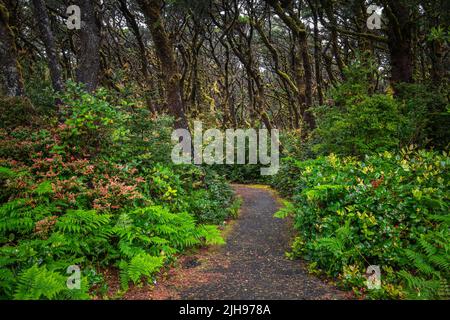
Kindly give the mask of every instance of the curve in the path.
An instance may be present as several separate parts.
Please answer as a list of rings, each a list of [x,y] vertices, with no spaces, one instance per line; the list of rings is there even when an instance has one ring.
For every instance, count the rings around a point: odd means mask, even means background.
[[[285,258],[285,252],[289,249],[290,229],[286,221],[274,218],[273,214],[278,210],[279,204],[271,191],[263,188],[235,185],[234,187],[238,195],[242,196],[243,202],[239,219],[228,237],[226,245],[219,250],[218,254],[228,257],[228,264],[212,264],[205,272],[211,272],[222,276],[207,282],[185,289],[181,293],[181,299],[234,299],[238,300],[283,299],[345,299],[345,294],[315,277],[308,274],[303,264],[298,261],[291,261]]]

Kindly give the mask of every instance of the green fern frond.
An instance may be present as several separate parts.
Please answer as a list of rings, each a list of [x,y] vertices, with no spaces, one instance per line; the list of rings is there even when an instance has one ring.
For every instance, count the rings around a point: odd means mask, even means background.
[[[210,225],[204,225],[199,228],[199,235],[205,239],[205,243],[208,245],[221,245],[225,244],[225,242],[220,232],[217,227],[218,226]]]
[[[423,251],[426,253],[428,257],[430,257],[436,254],[437,250],[433,245],[428,242],[427,241],[423,235],[418,239],[418,242]]]
[[[66,278],[59,274],[48,270],[45,266],[42,267],[34,266],[23,271],[18,278],[16,292],[13,299],[20,300],[35,300],[43,298],[52,299],[56,297],[61,292],[66,289],[65,284]]]
[[[159,257],[151,256],[145,253],[141,253],[131,259],[130,262],[121,261],[119,265],[121,269],[121,283],[123,288],[127,288],[130,280],[134,283],[138,283],[142,277],[150,277],[155,273],[160,270],[164,263],[164,257]]]

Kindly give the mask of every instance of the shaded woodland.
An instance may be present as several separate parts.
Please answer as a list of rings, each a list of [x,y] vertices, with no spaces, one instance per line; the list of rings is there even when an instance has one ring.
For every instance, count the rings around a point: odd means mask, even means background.
[[[238,218],[240,199],[232,192],[231,182],[268,184],[286,197],[285,207],[276,216],[293,218],[296,236],[287,257],[306,259],[310,273],[325,276],[358,297],[378,299],[449,299],[449,194],[450,174],[449,43],[450,1],[439,0],[0,0],[0,299],[82,299],[105,298],[109,289],[104,270],[116,272],[121,289],[113,297],[120,298],[133,285],[152,283],[160,271],[170,267],[189,248],[225,243],[220,233],[227,221]],[[260,176],[260,165],[175,165],[170,159],[173,129],[193,129],[193,121],[202,121],[204,129],[279,129],[281,145],[280,173],[271,177]],[[371,291],[366,288],[366,269],[379,264],[384,279],[381,287]],[[67,266],[81,266],[83,282],[75,291],[66,286]],[[81,27],[76,29],[76,5],[80,9]],[[368,28],[377,16],[381,19],[380,28]],[[379,11],[367,10],[374,5]]]

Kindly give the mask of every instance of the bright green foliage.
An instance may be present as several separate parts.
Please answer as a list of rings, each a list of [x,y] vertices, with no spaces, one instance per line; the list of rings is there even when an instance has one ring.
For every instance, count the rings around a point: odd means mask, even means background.
[[[438,89],[416,84],[399,84],[396,88],[396,94],[394,98],[392,89],[388,87],[386,94],[374,94],[369,82],[369,74],[374,71],[370,67],[360,63],[356,63],[346,69],[346,81],[340,84],[330,92],[330,98],[333,103],[312,109],[316,116],[317,125],[304,149],[300,154],[311,156],[311,150],[314,155],[326,155],[332,153],[341,156],[355,156],[362,158],[366,155],[376,154],[381,152],[398,150],[403,147],[413,144],[423,147],[428,146],[434,146],[444,149],[450,142],[449,128],[450,120],[448,109],[448,97]],[[294,150],[289,150],[292,143],[288,143],[288,150],[290,156]]]
[[[416,250],[405,249],[404,253],[409,261],[418,271],[417,273],[409,273],[404,270],[399,271],[399,275],[403,278],[407,291],[407,297],[413,299],[428,299],[438,297],[444,299],[450,299],[450,286],[449,272],[450,268],[450,246],[448,229],[450,225],[448,215],[444,218],[447,219],[446,223],[439,224],[439,230],[429,232],[425,235],[421,235],[417,242]]]
[[[361,156],[367,154],[376,153],[395,149],[399,144],[399,137],[398,133],[399,129],[402,125],[402,120],[398,110],[398,106],[395,100],[391,97],[384,95],[376,95],[372,96],[364,96],[358,101],[353,101],[349,105],[330,107],[326,106],[316,110],[320,125],[315,132],[318,137],[318,144],[313,147],[313,151],[321,154],[326,153],[335,153],[341,155],[350,155]]]
[[[127,262],[123,260],[118,264],[121,270],[120,275],[121,279],[121,285],[123,289],[128,289],[128,283],[130,280],[137,284],[143,276],[147,277],[151,276],[163,266],[164,257],[159,257],[151,256],[145,253],[140,253],[132,258],[130,262]]]
[[[395,149],[400,143],[400,131],[406,120],[400,112],[398,102],[391,95],[371,94],[368,76],[372,70],[360,63],[356,63],[346,69],[346,81],[335,88],[330,94],[335,104],[322,106],[314,109],[317,120],[317,127],[311,136],[314,143],[311,147],[312,151],[317,154],[327,154],[332,153],[345,156],[357,156],[361,157],[367,154],[372,154]]]
[[[64,285],[65,283],[65,279],[62,275],[47,270],[46,267],[39,268],[38,266],[34,265],[34,266],[26,270],[19,275],[18,284],[14,298],[17,299],[39,299],[43,297],[50,299],[54,298],[57,294],[66,289]]]
[[[293,202],[288,210],[295,216],[295,225],[300,234],[292,252],[305,257],[329,276],[338,277],[343,285],[363,293],[365,289],[364,273],[368,265],[380,265],[382,272],[383,289],[370,292],[371,297],[442,298],[443,282],[448,284],[450,255],[449,210],[450,158],[448,154],[422,151],[414,151],[406,148],[398,155],[386,152],[380,155],[367,157],[362,161],[350,158],[339,158],[333,155],[303,162],[289,159],[284,163],[280,176],[275,178],[276,185],[285,190],[291,189]],[[280,216],[287,216],[284,211]]]
[[[209,244],[224,244],[219,232],[215,226],[202,225],[198,226],[195,221],[192,215],[185,213],[173,214],[163,207],[157,206],[153,206],[121,214],[117,223],[114,229],[115,234],[119,237],[119,250],[122,256],[131,260],[121,260],[119,266],[121,269],[121,279],[122,287],[127,288],[129,279],[135,283],[139,281],[143,275],[148,277],[161,268],[164,261],[173,259],[174,255],[181,252],[185,249],[191,247],[204,243]]]
[[[232,190],[226,181],[210,169],[189,165],[176,166],[170,163],[172,120],[166,117],[155,119],[140,104],[127,102],[104,90],[89,95],[76,85],[69,83],[67,91],[61,98],[63,102],[61,113],[65,123],[58,123],[57,119],[51,118],[36,129],[30,126],[0,128],[0,299],[86,299],[91,294],[104,294],[108,290],[99,271],[105,268],[120,267],[122,285],[125,289],[130,281],[137,283],[144,279],[152,279],[159,270],[173,261],[187,249],[197,246],[223,243],[219,230],[209,223],[220,224],[237,212]],[[65,270],[72,265],[78,265],[82,271],[82,290],[68,290],[65,282],[68,276]],[[95,286],[96,292],[88,291]]]
[[[70,298],[75,299],[80,299],[87,298],[86,287],[81,286],[80,289],[69,290],[66,285],[67,278],[56,272],[50,271],[44,266],[40,267],[33,265],[32,267],[25,270],[19,275],[17,282],[18,282],[14,299],[21,300],[53,299],[66,299]]]
[[[108,100],[108,90],[100,89],[93,95],[85,92],[77,85],[69,82],[67,91],[62,99],[66,105],[71,107],[63,107],[62,110],[65,122],[62,126],[61,138],[65,141],[63,146],[79,153],[98,153],[102,147],[109,148],[114,146],[122,136],[126,134],[127,130],[120,125],[124,122],[127,116],[121,109],[113,107]]]
[[[158,255],[162,252],[166,255],[172,255],[190,247],[200,244],[205,238],[208,244],[216,244],[223,241],[218,233],[216,228],[208,229],[208,226],[197,226],[196,222],[193,216],[187,213],[181,213],[175,214],[168,211],[168,209],[158,206],[154,206],[126,212],[121,214],[117,223],[113,230],[119,237],[119,247],[124,256],[133,257],[137,254],[147,252],[153,255]]]

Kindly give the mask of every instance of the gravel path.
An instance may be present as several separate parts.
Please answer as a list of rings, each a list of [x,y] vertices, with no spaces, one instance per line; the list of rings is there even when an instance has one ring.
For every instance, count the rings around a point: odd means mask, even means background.
[[[307,273],[302,262],[287,260],[284,255],[289,248],[289,241],[292,235],[288,223],[283,220],[273,218],[273,214],[277,211],[279,205],[273,193],[268,189],[238,185],[234,185],[235,190],[243,199],[240,216],[228,237],[227,244],[215,254],[227,256],[227,263],[218,263],[210,265],[205,271],[205,276],[209,273],[220,274],[220,276],[210,281],[189,287],[180,293],[180,299],[235,299],[239,300],[282,299],[306,299],[310,300],[321,299],[345,299],[347,295]]]

